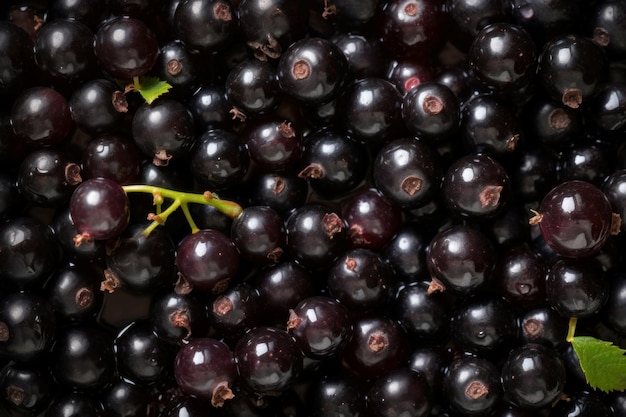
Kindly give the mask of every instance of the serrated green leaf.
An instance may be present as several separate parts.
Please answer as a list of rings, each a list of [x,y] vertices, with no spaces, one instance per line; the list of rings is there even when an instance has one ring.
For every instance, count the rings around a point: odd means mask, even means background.
[[[577,355],[582,369],[588,382],[591,387],[608,393],[610,391],[621,391],[626,389],[626,356],[624,356],[625,350],[615,345],[610,342],[586,336],[578,336],[572,338],[571,343]]]
[[[172,86],[170,84],[155,77],[141,76],[138,81],[138,83],[135,83],[135,91],[139,92],[147,103],[150,104],[160,96],[166,93],[170,90]]]

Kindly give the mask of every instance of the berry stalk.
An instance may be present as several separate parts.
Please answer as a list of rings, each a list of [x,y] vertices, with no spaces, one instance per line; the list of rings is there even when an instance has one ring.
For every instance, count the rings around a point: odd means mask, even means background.
[[[168,217],[180,207],[182,210],[190,226],[192,233],[197,233],[199,229],[195,223],[190,213],[188,206],[189,203],[208,205],[216,208],[217,210],[231,218],[235,218],[239,216],[243,210],[240,205],[232,201],[221,199],[214,194],[207,191],[201,194],[190,193],[186,192],[172,190],[160,187],[145,185],[128,185],[121,188],[127,193],[138,192],[152,194],[156,208],[156,213],[150,213],[147,218],[153,222],[145,229],[144,233],[147,237],[157,226],[164,224]],[[165,198],[173,200],[171,204],[164,210],[161,209]]]

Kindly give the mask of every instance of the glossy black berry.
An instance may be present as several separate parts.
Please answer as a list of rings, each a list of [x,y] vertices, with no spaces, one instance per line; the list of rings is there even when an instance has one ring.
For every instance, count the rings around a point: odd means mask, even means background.
[[[519,332],[521,339],[524,343],[536,343],[545,345],[551,348],[559,349],[565,346],[568,328],[568,318],[561,316],[553,309],[549,307],[540,307],[535,309],[529,310],[519,318]]]
[[[118,106],[121,102],[113,100],[122,93],[117,85],[110,81],[102,78],[96,78],[82,84],[75,89],[69,100],[70,111],[73,119],[77,126],[88,133],[93,134],[109,133],[118,130],[124,119],[123,107]]]
[[[353,190],[365,177],[367,170],[367,160],[368,156],[365,146],[357,142],[336,129],[325,129],[314,132],[305,138],[304,143],[303,153],[298,166],[301,171],[297,174],[302,178],[307,179],[312,189],[324,196],[335,197]]]
[[[202,300],[195,294],[178,294],[173,291],[168,290],[157,294],[153,299],[150,308],[150,320],[153,330],[158,337],[172,344],[181,344],[193,337],[202,337],[207,335],[209,330],[209,321],[206,307]]]
[[[44,363],[37,361],[17,362],[10,362],[0,370],[0,388],[4,394],[2,398],[12,405],[16,411],[33,414],[39,414],[48,407],[55,396],[57,386],[49,370]]]
[[[61,331],[52,350],[52,368],[55,378],[60,382],[76,389],[95,391],[107,385],[115,372],[115,363],[112,339],[103,330],[83,324],[69,327]]]
[[[612,409],[606,401],[604,396],[594,391],[582,391],[574,393],[568,402],[560,401],[556,404],[554,409],[551,413],[553,417],[579,415],[591,415],[599,417],[610,417],[615,415]]]
[[[92,319],[99,313],[103,302],[103,294],[100,288],[100,277],[102,273],[101,269],[94,265],[84,264],[71,264],[60,268],[45,282],[44,289],[50,303],[56,314],[59,319],[63,320],[80,322]]]
[[[188,96],[198,85],[202,71],[201,62],[200,58],[201,54],[195,52],[186,44],[179,39],[161,45],[158,58],[153,70],[158,75],[161,80],[168,82],[173,88],[170,93],[180,95]]]
[[[420,281],[406,286],[399,290],[395,298],[394,307],[394,316],[407,331],[411,335],[424,340],[437,340],[448,332],[450,320],[449,313],[444,296],[440,294],[428,293],[429,284],[425,281]]]
[[[595,5],[589,28],[589,32],[595,42],[603,46],[609,57],[617,59],[622,59],[626,54],[626,29],[623,18],[626,13],[626,6],[619,1],[612,0],[602,1]]]
[[[430,145],[422,140],[411,138],[398,138],[387,142],[379,149],[373,162],[373,177],[376,188],[395,204],[407,207],[416,207],[426,204],[438,193],[441,174],[441,165],[438,157]]]
[[[516,150],[520,136],[521,130],[519,125],[516,106],[495,95],[488,94],[474,97],[467,102],[463,109],[462,116],[462,129],[468,148],[474,151],[483,151],[498,157],[511,153]]]
[[[552,148],[561,146],[579,135],[581,130],[581,115],[574,109],[562,103],[551,98],[542,95],[534,97],[523,106],[521,117],[522,123],[521,127],[527,133],[527,137],[532,140],[536,140],[546,146]]]
[[[446,204],[453,213],[476,221],[491,217],[498,213],[511,197],[511,183],[507,172],[501,164],[486,154],[470,155],[459,157],[448,169],[443,177],[442,188],[443,197]]]
[[[420,278],[424,278],[427,272],[426,265],[426,248],[429,242],[429,236],[420,229],[417,225],[408,224],[400,229],[384,249],[382,254],[385,259],[391,266],[399,280],[410,282],[415,282]]]
[[[608,295],[609,285],[603,273],[598,264],[590,261],[582,261],[578,259],[564,258],[552,265],[546,279],[546,289],[548,300],[551,306],[564,317],[589,317],[595,314],[605,303]]]
[[[459,101],[451,89],[445,85],[435,82],[421,82],[405,94],[402,103],[402,117],[407,128],[418,137],[433,141],[442,141],[448,138],[458,130],[460,117]]]
[[[384,75],[385,65],[384,53],[381,41],[374,37],[355,33],[336,32],[330,39],[334,44],[338,46],[346,57],[348,64],[348,69],[355,79],[371,77],[381,77]],[[362,11],[363,2],[359,2],[357,7]],[[379,3],[375,0],[372,0],[371,3]]]
[[[20,92],[13,104],[11,112],[11,125],[16,135],[27,143],[36,147],[57,145],[66,140],[73,126],[73,122],[68,101],[61,93],[51,87],[36,86]]]
[[[174,28],[179,38],[193,48],[204,50],[216,50],[223,46],[229,39],[234,32],[238,22],[236,10],[232,3],[228,0],[213,0],[209,1],[187,0],[181,0],[174,15]]]
[[[60,248],[54,236],[50,227],[31,217],[17,217],[7,221],[0,226],[0,275],[5,282],[9,282],[21,288],[35,287],[49,277],[54,271],[60,259]]]
[[[295,261],[306,267],[317,269],[330,267],[335,259],[346,248],[346,223],[337,213],[322,205],[304,205],[295,210],[286,221],[287,243],[288,252]]]
[[[194,176],[204,187],[213,190],[218,190],[227,188],[239,182],[248,171],[250,159],[243,142],[230,131],[219,129],[205,131],[198,139],[198,143],[191,159],[191,169]]]
[[[246,333],[239,341],[234,350],[241,382],[253,391],[261,394],[271,392],[282,392],[294,384],[303,367],[303,356],[296,343],[286,331],[277,328],[260,326]]]
[[[111,134],[97,137],[90,141],[83,152],[82,165],[82,174],[85,179],[91,178],[102,177],[109,178],[120,184],[126,185],[135,181],[139,174],[142,160],[141,153],[135,143],[125,137],[120,135]]]
[[[302,134],[292,123],[286,120],[271,119],[260,121],[251,125],[246,132],[245,144],[250,158],[254,163],[257,169],[264,172],[280,172],[294,167],[300,158],[302,153],[302,145],[303,141]]]
[[[5,358],[23,361],[27,361],[42,355],[49,350],[53,343],[57,324],[52,305],[40,296],[29,292],[17,292],[4,296],[0,301],[0,355]]]
[[[591,183],[599,187],[605,179],[614,171],[613,154],[613,148],[599,143],[595,144],[575,145],[564,150],[559,156],[558,164],[559,178],[562,181],[579,180]]]
[[[576,30],[577,25],[582,24],[585,17],[583,3],[573,2],[565,0],[559,0],[548,3],[538,0],[512,0],[510,3],[512,18],[514,22],[529,31],[538,42],[544,42],[555,36]]]
[[[483,233],[468,226],[459,225],[451,227],[440,232],[432,239],[427,250],[426,261],[433,283],[432,291],[450,291],[455,293],[468,294],[486,285],[492,278],[496,262],[496,254],[492,244]]]
[[[506,7],[509,5],[497,0],[483,0],[479,1],[457,0],[447,0],[446,5],[449,14],[450,24],[456,29],[452,35],[453,42],[462,50],[467,50],[473,38],[486,26],[493,23],[507,21],[510,17],[510,10]]]
[[[345,252],[335,260],[328,273],[327,282],[330,294],[344,305],[351,308],[366,309],[381,306],[386,300],[395,280],[392,271],[380,256],[372,250],[363,248],[356,248]]]
[[[205,337],[203,338],[196,338],[181,348],[177,353],[174,364],[174,373],[178,386],[186,393],[207,400],[215,407],[221,407],[225,401],[233,398],[231,386],[237,377],[237,365],[232,352],[226,344],[216,339]]]
[[[257,303],[266,313],[263,320],[272,324],[274,320],[281,326],[285,324],[289,318],[290,314],[290,310],[303,300],[316,294],[316,285],[314,275],[307,269],[292,261],[285,261],[271,265],[257,272],[252,278],[258,297]]]
[[[429,56],[443,41],[446,17],[439,2],[424,0],[392,0],[384,3],[379,25],[379,31],[384,45],[391,55],[395,57],[418,56]]]
[[[130,291],[145,294],[154,293],[167,284],[175,282],[176,273],[174,265],[175,259],[175,246],[168,235],[164,231],[159,229],[152,231],[148,237],[144,235],[145,224],[131,225],[125,233],[116,240],[109,251],[106,259],[107,267],[105,274],[113,274],[121,282],[121,286]]]
[[[5,57],[6,61],[2,64],[3,71],[0,77],[0,93],[3,95],[14,95],[20,93],[25,87],[30,86],[32,81],[31,77],[35,74],[36,65],[34,59],[33,41],[26,32],[11,22],[4,20],[0,26],[0,39],[2,50],[5,51]]]
[[[307,8],[302,7],[297,3],[286,0],[272,0],[268,2],[259,0],[241,0],[238,9],[240,26],[247,44],[257,58],[263,60],[279,58],[292,43],[298,39],[302,38],[306,31],[308,20]]]
[[[481,354],[485,356],[500,353],[512,346],[517,337],[517,318],[511,305],[498,297],[485,296],[470,299],[457,309],[452,318],[452,332],[457,343],[463,349]]]
[[[215,299],[209,307],[209,317],[212,325],[220,336],[222,335],[229,341],[237,339],[247,331],[260,323],[261,319],[259,312],[261,308],[258,291],[252,286],[246,283],[241,283],[231,287],[217,297]]]
[[[333,374],[312,383],[306,392],[306,398],[310,406],[311,413],[314,415],[326,415],[335,413],[342,417],[356,417],[362,415],[365,410],[365,397],[356,379],[348,376],[339,376]]]
[[[540,57],[538,72],[539,79],[544,90],[555,100],[561,102],[568,107],[576,109],[593,95],[599,82],[605,77],[607,61],[604,52],[601,47],[588,38],[575,34],[569,34],[552,39],[544,47]]]
[[[562,182],[549,191],[543,198],[536,217],[532,219],[531,224],[539,224],[541,234],[551,248],[563,256],[572,257],[589,256],[599,251],[614,228],[619,226],[614,219],[610,202],[606,196],[599,188],[588,182],[576,180]]]
[[[374,188],[362,189],[347,200],[343,202],[343,214],[348,226],[348,233],[349,239],[354,247],[374,249],[379,249],[385,246],[390,241],[401,226],[402,214],[398,206],[384,196],[381,192]]]
[[[500,385],[499,371],[493,363],[486,359],[468,356],[454,360],[448,367],[443,377],[443,394],[448,400],[448,407],[453,411],[466,415],[479,415],[493,411],[502,397],[502,389]]]
[[[308,181],[298,176],[298,172],[290,171],[285,172],[269,173],[255,175],[250,181],[248,194],[251,205],[266,205],[272,208],[286,217],[292,211],[305,203],[309,190]]]
[[[74,85],[93,77],[96,73],[97,64],[93,46],[94,42],[94,34],[88,26],[81,22],[71,19],[56,19],[49,22],[39,31],[35,43],[35,59],[40,68],[55,78]]]
[[[119,331],[114,340],[114,346],[118,372],[124,377],[139,385],[145,386],[157,384],[166,376],[171,374],[171,368],[174,357],[174,351],[167,342],[158,338],[148,320],[139,320],[133,322]]]
[[[565,368],[563,362],[551,348],[536,344],[526,344],[511,351],[502,368],[502,387],[509,401],[524,408],[538,409],[549,404],[561,394],[565,384]]]
[[[499,259],[496,271],[498,290],[503,297],[513,304],[524,309],[539,307],[545,302],[546,296],[546,277],[550,266],[543,260],[530,247],[523,245],[515,246],[504,252]]]
[[[245,120],[246,116],[253,116],[270,112],[279,104],[280,98],[276,75],[276,68],[274,64],[269,62],[251,59],[240,63],[229,72],[226,82],[226,97],[234,108],[231,112],[236,116]]]
[[[401,123],[400,107],[402,103],[400,93],[390,82],[380,78],[366,78],[355,81],[347,87],[339,101],[339,105],[342,110],[343,115],[341,119],[345,130],[356,139],[365,143],[382,143],[399,130]]]
[[[286,232],[283,218],[277,212],[271,208],[266,206],[251,206],[244,209],[242,213],[233,221],[232,227],[230,232],[232,240],[237,247],[242,257],[248,260],[261,265],[275,263],[279,261],[284,251],[285,245],[285,236]]]
[[[536,64],[536,47],[531,35],[521,27],[507,23],[494,23],[483,28],[475,37],[469,50],[468,57],[469,66],[475,77],[497,93],[515,93],[530,83],[535,76]]]
[[[408,369],[400,369],[391,371],[375,380],[369,390],[367,396],[367,408],[377,416],[388,417],[404,413],[417,417],[423,417],[429,415],[432,405],[432,401],[429,387],[425,377],[421,374]]]
[[[291,310],[287,328],[304,354],[309,357],[319,359],[330,358],[338,354],[350,338],[352,334],[352,328],[348,310],[343,304],[331,298],[322,296],[312,296],[302,300]]]
[[[146,157],[154,160],[156,165],[167,165],[172,158],[186,156],[195,142],[195,126],[193,117],[185,105],[173,99],[164,98],[150,105],[144,104],[135,112],[132,122],[132,134],[135,142]]]
[[[353,336],[342,351],[341,356],[342,366],[353,374],[361,378],[373,378],[381,376],[390,370],[400,366],[408,357],[408,341],[406,332],[396,321],[381,315],[370,314],[362,316],[353,322]]]
[[[158,57],[158,43],[154,32],[144,23],[138,19],[126,16],[118,16],[106,22],[98,28],[95,39],[95,50],[99,63],[111,76],[127,80],[145,74],[155,64]]]
[[[277,72],[278,82],[280,89],[300,102],[307,104],[319,104],[330,101],[335,97],[345,81],[347,61],[340,49],[328,40],[313,37],[296,41],[282,54],[278,63]]]
[[[36,205],[46,207],[57,207],[67,203],[73,191],[82,180],[80,172],[80,166],[65,152],[52,148],[47,148],[33,151],[24,157],[18,169],[18,176],[17,187],[23,197],[28,201]]]
[[[208,291],[218,294],[224,291],[229,283],[236,275],[239,268],[239,253],[233,241],[228,235],[213,229],[203,229],[185,237],[178,246],[175,258],[176,266],[181,277],[186,281],[186,285],[190,285],[201,291]]]

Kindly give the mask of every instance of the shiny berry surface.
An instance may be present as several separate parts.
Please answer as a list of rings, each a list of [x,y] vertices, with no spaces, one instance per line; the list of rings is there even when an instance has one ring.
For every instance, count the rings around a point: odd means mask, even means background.
[[[407,369],[398,370],[392,371],[376,380],[368,392],[367,399],[368,408],[381,416],[391,416],[397,413],[410,413],[410,415],[417,417],[427,416],[432,406],[430,392],[426,379],[420,374]]]
[[[140,20],[133,18],[120,16],[112,19],[103,24],[97,31],[95,39],[95,51],[99,62],[108,73],[114,77],[125,79],[131,79],[136,76],[142,75],[152,68],[158,58],[158,43],[153,31]]]
[[[215,230],[206,229],[190,235],[182,241],[177,250],[176,257],[176,264],[180,273],[185,280],[198,289],[218,293],[222,292],[227,285],[228,281],[235,277],[239,266],[239,254],[233,241],[227,235]]]
[[[73,192],[70,204],[70,212],[72,219],[80,233],[88,235],[87,239],[105,240],[119,235],[128,225],[130,213],[128,197],[120,185],[111,180],[103,178],[94,178],[84,182]]]
[[[389,369],[397,368],[408,357],[408,340],[406,331],[395,321],[385,316],[372,314],[362,316],[353,323],[353,335],[341,354],[342,365],[354,375],[360,378],[373,378],[382,376]]]
[[[449,407],[454,411],[467,415],[475,415],[492,412],[495,408],[498,401],[503,395],[497,368],[489,361],[483,358],[463,357],[453,361],[448,367],[443,377],[443,392],[449,402]]]
[[[431,277],[437,285],[442,285],[444,289],[459,293],[468,293],[487,284],[492,278],[496,262],[496,255],[490,241],[479,231],[466,226],[458,226],[451,227],[438,233],[431,242],[427,250],[426,261]]]
[[[49,146],[58,144],[67,139],[67,136],[72,128],[73,122],[68,101],[64,96],[53,88],[45,87],[34,87],[22,92],[15,101],[11,113],[11,125],[16,135],[20,138],[35,146]]]
[[[348,311],[344,305],[331,298],[320,296],[311,296],[300,301],[290,313],[287,329],[294,338],[300,348],[306,356],[314,358],[329,358],[336,354],[346,343],[350,337],[352,328]]]
[[[468,57],[470,69],[474,72],[477,78],[491,88],[499,92],[514,92],[528,84],[534,78],[536,62],[536,47],[530,34],[521,27],[507,23],[495,23],[485,27],[476,35],[470,48]]]
[[[551,403],[563,391],[565,380],[565,369],[562,361],[553,350],[544,346],[535,344],[528,344],[511,351],[502,368],[502,388],[512,403],[526,408],[537,409]]]
[[[234,353],[238,364],[239,376],[244,384],[257,393],[278,392],[283,391],[290,387],[295,381],[303,367],[303,356],[296,343],[286,331],[277,328],[260,326],[252,330],[243,336],[235,346]]]
[[[237,370],[234,357],[228,346],[221,342],[210,338],[196,338],[179,351],[174,362],[174,374],[179,387],[186,393],[202,398],[210,399],[213,406],[220,406],[233,395],[229,386],[235,379],[237,375]]]
[[[445,203],[456,214],[474,220],[479,220],[492,217],[500,211],[510,197],[511,189],[510,179],[508,173],[498,161],[485,154],[477,154],[464,156],[454,162],[447,170],[443,177],[442,190]]]
[[[606,70],[607,61],[602,47],[586,37],[575,34],[569,34],[554,38],[545,45],[539,60],[538,76],[544,88],[553,99],[562,103],[571,108],[576,109],[593,95]]]
[[[612,209],[608,199],[602,191],[590,183],[575,180],[563,183],[555,187],[545,195],[539,208],[539,225],[542,235],[550,247],[563,256],[572,257],[588,256],[598,251],[605,242],[611,232],[612,216]]]
[[[347,62],[345,57],[338,47],[329,41],[321,38],[310,38],[300,40],[291,45],[281,56],[277,68],[278,85],[283,92],[304,103],[311,104],[319,104],[333,99],[336,95],[343,83],[347,67]]]

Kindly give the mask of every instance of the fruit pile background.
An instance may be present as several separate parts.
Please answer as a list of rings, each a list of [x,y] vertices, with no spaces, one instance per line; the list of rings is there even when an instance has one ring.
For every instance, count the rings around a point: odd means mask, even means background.
[[[610,390],[590,380],[570,342],[573,333],[626,347],[626,241],[619,220],[626,218],[626,1],[614,0],[3,0],[0,12],[0,417],[240,417],[613,416],[626,417],[625,362],[599,356],[591,366],[617,378]],[[182,199],[208,191],[244,209],[233,220],[211,205],[194,204],[169,213],[174,197],[160,198],[121,187],[140,184],[178,191]],[[144,231],[162,212],[167,221],[148,234]]]

